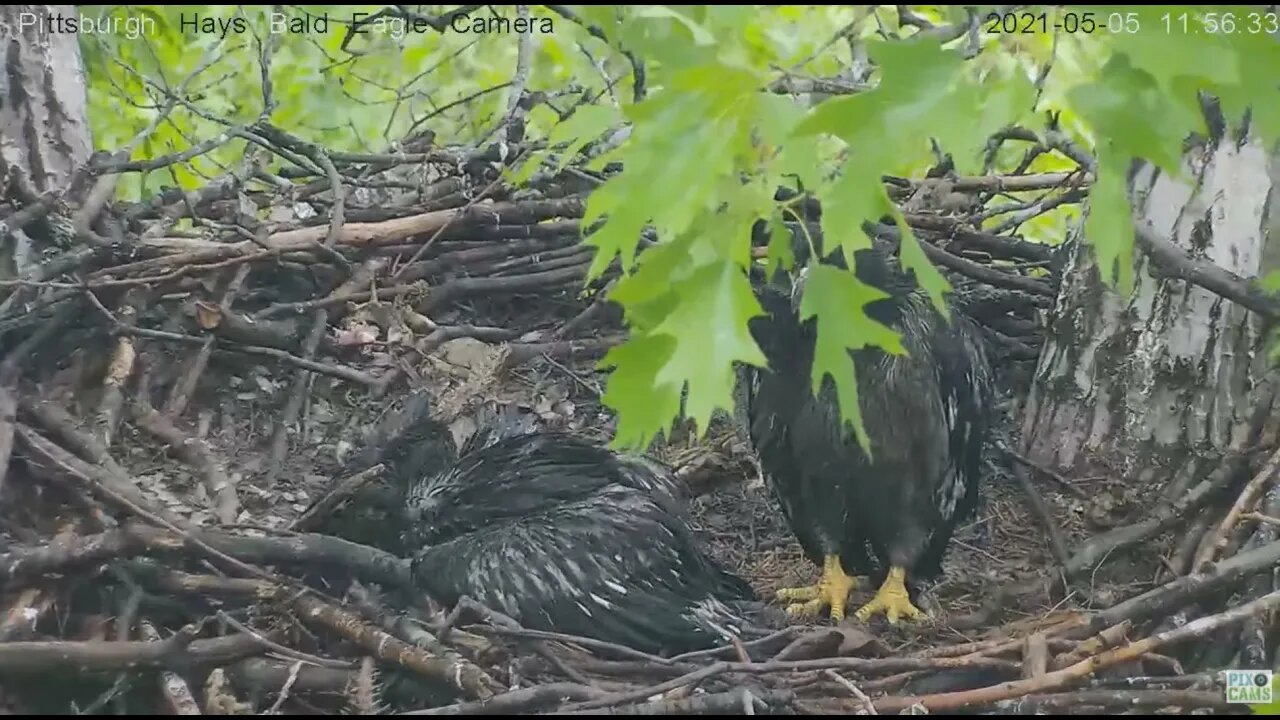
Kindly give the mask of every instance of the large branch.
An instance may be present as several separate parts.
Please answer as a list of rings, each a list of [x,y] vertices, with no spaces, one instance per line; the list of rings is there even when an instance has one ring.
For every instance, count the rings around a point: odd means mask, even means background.
[[[1164,274],[1184,280],[1230,300],[1269,319],[1280,318],[1280,301],[1267,295],[1251,282],[1207,260],[1192,257],[1172,242],[1158,235],[1147,226],[1137,225],[1135,234],[1138,244]]]
[[[193,541],[243,562],[265,564],[311,565],[346,569],[362,579],[403,588],[410,587],[407,562],[382,551],[333,537],[305,533],[286,537],[246,537],[220,531],[187,531],[186,535],[131,522],[120,528],[103,533],[55,541],[48,546],[14,549],[0,555],[0,581],[39,576],[112,558],[125,558],[149,552],[171,552],[205,554],[203,548],[193,545]]]
[[[0,643],[0,672],[14,674],[38,674],[70,668],[82,672],[116,672],[128,670],[214,666],[254,655],[262,651],[264,645],[252,635],[238,635],[206,640],[192,640],[189,629],[160,642],[132,641],[37,641]]]

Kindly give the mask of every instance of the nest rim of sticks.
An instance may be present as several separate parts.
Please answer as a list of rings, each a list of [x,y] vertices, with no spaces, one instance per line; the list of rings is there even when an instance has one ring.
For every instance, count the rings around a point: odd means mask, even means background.
[[[351,708],[383,708],[381,672],[390,667],[431,683],[435,705],[420,714],[464,714],[481,709],[652,714],[676,712],[893,712],[913,707],[1015,711],[1087,700],[1104,707],[1224,708],[1214,679],[1182,670],[1159,650],[1200,633],[1249,622],[1275,604],[1274,592],[1233,607],[1203,606],[1200,618],[1178,628],[1151,628],[1148,616],[1193,602],[1257,574],[1276,546],[1218,549],[1198,559],[1197,569],[1106,609],[1020,621],[978,623],[993,636],[977,641],[944,624],[926,648],[894,649],[861,628],[795,627],[758,643],[749,640],[691,659],[602,659],[598,642],[526,631],[480,607],[409,620],[389,616],[368,593],[335,599],[282,569],[289,557],[363,568],[374,583],[396,585],[403,567],[395,559],[278,525],[250,527],[258,514],[246,476],[274,491],[325,462],[296,460],[325,391],[335,396],[355,387],[362,395],[350,405],[379,406],[399,385],[431,385],[430,361],[466,343],[487,349],[451,388],[461,418],[471,398],[502,393],[483,374],[538,366],[570,378],[577,395],[549,400],[581,404],[576,431],[609,434],[598,408],[599,384],[582,365],[618,341],[620,328],[599,294],[613,276],[607,272],[586,304],[573,298],[591,259],[580,241],[583,198],[546,187],[515,190],[494,177],[500,158],[487,150],[408,148],[423,158],[330,156],[273,128],[259,127],[265,139],[335,171],[302,187],[322,211],[316,218],[246,227],[227,214],[243,184],[214,185],[193,202],[163,198],[142,206],[79,206],[94,236],[135,238],[73,249],[0,282],[0,335],[20,339],[0,361],[0,490],[32,498],[30,522],[0,556],[0,574],[33,582],[14,592],[3,632],[20,639],[0,647],[0,659],[47,657],[120,679],[122,666],[160,673],[169,710],[244,708],[244,684],[274,685],[272,712],[310,692],[334,694]],[[970,294],[966,309],[985,326],[1005,366],[1034,361],[1040,340],[1040,316],[1054,296],[1051,250],[916,205],[905,214],[933,262]],[[129,589],[115,623],[98,622],[81,640],[45,639],[27,613],[46,623],[63,585],[105,578]],[[208,407],[255,384],[269,397],[261,443],[219,441],[209,434]],[[1059,192],[1036,210],[1075,198],[1083,173],[948,179],[946,189],[993,195],[992,188]],[[382,173],[420,160],[439,166],[408,195],[357,200],[335,190],[376,166]],[[148,494],[147,467],[166,473],[189,467],[187,492],[203,498],[201,518]],[[154,589],[199,600],[191,616],[166,624],[146,616]],[[1170,508],[1200,507],[1241,483],[1220,478]],[[1139,660],[1168,674],[1137,681],[1094,675]],[[1172,509],[1110,547],[1130,547],[1174,526]],[[937,193],[941,181],[889,182],[895,200]],[[1247,482],[1223,527],[1254,521],[1241,501],[1270,481]],[[173,223],[192,211],[213,220],[214,232],[179,233]],[[54,210],[37,202],[21,221],[32,224]],[[1102,542],[1075,560],[1083,568],[1109,548]],[[499,666],[515,656],[527,665],[516,677]],[[118,701],[118,680],[100,697],[96,707]],[[91,172],[100,184],[113,178],[110,164]],[[224,608],[235,597],[253,599],[234,612]],[[1053,573],[1022,580],[1052,585]],[[1008,210],[1025,222],[1032,207]],[[889,227],[870,230],[892,240]]]

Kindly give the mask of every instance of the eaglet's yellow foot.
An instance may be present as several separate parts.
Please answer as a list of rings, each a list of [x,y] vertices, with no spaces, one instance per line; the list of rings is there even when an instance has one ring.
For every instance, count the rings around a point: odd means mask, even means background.
[[[905,570],[900,567],[892,567],[882,585],[873,599],[857,611],[855,618],[865,623],[874,613],[884,612],[890,625],[896,625],[899,619],[927,619],[927,615],[911,603],[905,584]]]
[[[776,596],[779,601],[799,601],[787,607],[787,613],[792,616],[817,616],[824,607],[830,607],[831,620],[838,622],[844,618],[848,595],[856,586],[856,579],[845,574],[837,555],[827,555],[824,561],[824,568],[822,577],[816,585],[798,588],[784,588],[777,591]]]

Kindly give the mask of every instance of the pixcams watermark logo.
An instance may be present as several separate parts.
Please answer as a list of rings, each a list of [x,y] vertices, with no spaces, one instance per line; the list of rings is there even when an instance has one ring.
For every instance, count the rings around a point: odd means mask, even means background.
[[[1269,704],[1273,702],[1273,670],[1234,670],[1226,672],[1226,702],[1231,703],[1256,704]]]

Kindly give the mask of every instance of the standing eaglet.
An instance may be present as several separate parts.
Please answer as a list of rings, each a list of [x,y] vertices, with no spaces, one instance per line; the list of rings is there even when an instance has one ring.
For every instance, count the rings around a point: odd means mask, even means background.
[[[818,585],[778,590],[778,599],[793,602],[788,613],[811,615],[830,606],[832,620],[842,620],[854,576],[872,570],[867,547],[887,572],[875,597],[855,614],[862,622],[883,611],[890,623],[925,616],[912,602],[905,583],[937,575],[954,529],[975,507],[993,394],[990,371],[977,328],[955,311],[945,319],[911,277],[892,267],[886,250],[875,248],[855,253],[855,276],[889,295],[865,306],[869,317],[899,332],[906,354],[898,355],[874,347],[853,351],[859,399],[871,450],[870,458],[843,424],[830,377],[815,397],[810,379],[817,331],[813,321],[800,323],[798,310],[806,273],[802,272],[789,295],[768,285],[758,292],[767,315],[752,320],[751,330],[769,363],[769,369],[745,368],[740,389],[740,412],[769,483],[792,530],[810,560],[824,569]]]
[[[456,461],[439,468],[422,468],[404,490],[414,583],[438,601],[451,606],[463,595],[518,620],[524,627],[594,638],[652,653],[676,653],[723,644],[742,630],[741,612],[756,607],[754,590],[744,581],[721,567],[701,549],[679,503],[678,480],[666,468],[563,433],[478,433],[484,439],[467,443]],[[417,442],[436,445],[429,437],[449,430],[432,422],[417,431]]]

